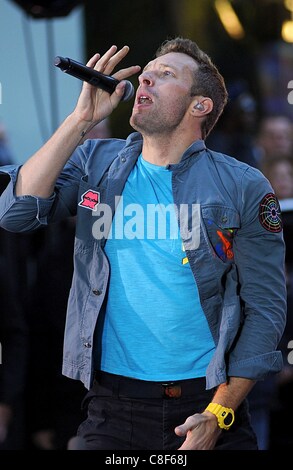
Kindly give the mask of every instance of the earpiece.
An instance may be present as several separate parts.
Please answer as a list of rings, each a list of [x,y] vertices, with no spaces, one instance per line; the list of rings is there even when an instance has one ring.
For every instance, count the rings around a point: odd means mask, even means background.
[[[198,102],[200,103],[197,103],[194,107],[200,110],[201,111],[203,111],[205,109],[202,103]]]

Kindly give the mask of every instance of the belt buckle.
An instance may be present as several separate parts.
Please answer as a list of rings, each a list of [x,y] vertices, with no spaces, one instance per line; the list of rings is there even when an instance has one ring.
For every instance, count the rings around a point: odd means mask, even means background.
[[[163,397],[172,398],[180,398],[182,392],[181,387],[179,384],[171,383],[165,383],[167,384],[162,384],[163,392]]]

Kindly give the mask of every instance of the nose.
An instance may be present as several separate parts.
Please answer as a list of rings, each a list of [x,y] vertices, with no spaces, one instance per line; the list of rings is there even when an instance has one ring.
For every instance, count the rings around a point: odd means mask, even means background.
[[[154,82],[153,78],[150,72],[148,71],[143,71],[139,77],[139,81],[140,85],[144,84],[148,86],[152,86]]]

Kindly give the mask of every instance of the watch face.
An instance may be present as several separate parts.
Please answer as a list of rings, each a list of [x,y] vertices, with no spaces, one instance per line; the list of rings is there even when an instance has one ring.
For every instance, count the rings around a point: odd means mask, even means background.
[[[233,422],[233,416],[231,412],[223,411],[221,414],[221,415],[223,418],[223,423],[227,426],[231,425]]]

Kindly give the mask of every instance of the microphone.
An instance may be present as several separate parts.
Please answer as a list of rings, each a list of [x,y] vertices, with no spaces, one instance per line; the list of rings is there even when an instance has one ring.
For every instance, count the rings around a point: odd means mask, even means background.
[[[54,65],[59,68],[64,72],[101,89],[111,94],[113,93],[116,87],[120,81],[111,76],[106,75],[67,57],[56,56],[54,61]],[[121,99],[123,101],[127,101],[133,97],[134,93],[134,88],[131,82],[125,79],[126,84],[124,93]]]

